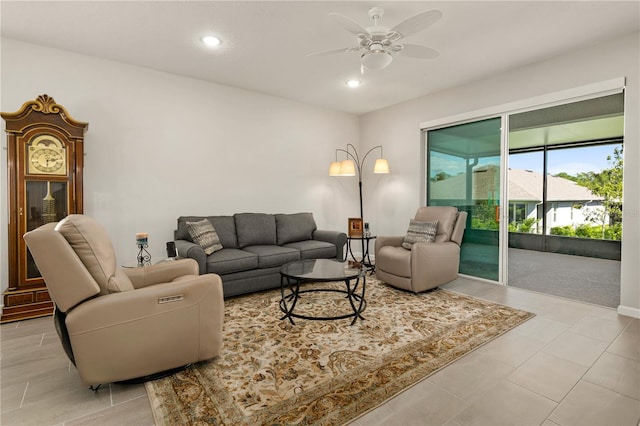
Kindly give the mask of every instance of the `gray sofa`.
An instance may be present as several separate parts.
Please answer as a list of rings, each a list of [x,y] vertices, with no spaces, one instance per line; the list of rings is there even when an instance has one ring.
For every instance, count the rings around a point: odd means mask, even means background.
[[[239,213],[232,216],[182,216],[178,218],[174,238],[179,258],[193,258],[198,262],[200,274],[211,273],[218,274],[222,279],[225,298],[238,295],[280,287],[280,267],[289,262],[304,259],[316,259],[323,258],[343,260],[343,250],[347,237],[345,233],[336,231],[318,230],[312,213],[280,214],[250,213]],[[187,222],[196,222],[207,218],[215,229],[223,248],[207,256],[201,246],[193,242],[187,227]]]

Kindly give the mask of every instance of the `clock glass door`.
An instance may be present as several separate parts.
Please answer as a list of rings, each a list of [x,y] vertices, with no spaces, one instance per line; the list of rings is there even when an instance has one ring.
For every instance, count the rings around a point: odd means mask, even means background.
[[[25,198],[24,202],[25,208],[21,225],[21,235],[38,227],[47,223],[59,221],[69,214],[69,186],[67,181],[26,180],[25,183]],[[37,269],[32,257],[25,245],[22,245],[24,252],[19,254],[23,268],[21,268],[21,275],[25,282],[35,279],[39,279],[41,275]]]

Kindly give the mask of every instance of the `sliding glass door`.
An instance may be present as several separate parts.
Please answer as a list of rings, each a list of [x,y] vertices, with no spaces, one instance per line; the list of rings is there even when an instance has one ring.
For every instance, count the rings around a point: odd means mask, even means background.
[[[522,249],[619,260],[621,252],[622,161],[624,132],[624,95],[620,93],[516,114],[509,116],[509,225],[509,247]]]
[[[460,273],[496,281],[501,281],[499,213],[501,204],[501,117],[489,119],[431,130],[427,131],[426,155],[427,167],[426,185],[427,205],[434,206],[456,206],[459,210],[468,212],[468,220],[461,251]]]
[[[624,137],[624,93],[621,92],[510,114],[508,141],[509,160],[508,181],[509,231],[507,284],[511,286],[555,295],[613,308],[620,305],[620,281],[622,230],[622,188]]]
[[[550,281],[533,272],[549,272],[551,263],[536,263],[540,258],[558,263],[559,256],[575,255],[619,262],[621,250],[624,96],[621,90],[610,89],[599,96],[586,95],[572,102],[556,100],[547,107],[530,107],[496,112],[493,118],[467,122],[442,120],[423,124],[425,140],[425,204],[433,206],[454,206],[469,213],[461,251],[460,273],[518,287],[538,289],[521,285],[523,276],[540,281]],[[559,270],[554,272],[552,283],[565,283],[578,280],[565,276],[567,272],[559,263]],[[615,307],[620,299],[610,302],[577,299]],[[572,294],[582,294],[585,286],[578,286]],[[550,286],[557,292],[563,286],[559,284]],[[589,279],[589,272],[579,284]],[[535,252],[546,252],[541,256]]]

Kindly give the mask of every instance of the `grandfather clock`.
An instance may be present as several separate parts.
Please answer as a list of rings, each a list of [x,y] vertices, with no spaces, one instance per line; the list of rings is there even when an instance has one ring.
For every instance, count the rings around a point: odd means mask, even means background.
[[[83,213],[83,150],[84,134],[88,127],[88,123],[77,121],[70,116],[64,107],[56,103],[54,99],[45,94],[34,100],[25,102],[19,110],[13,113],[0,113],[5,122],[7,136],[8,170],[7,188],[8,196],[8,288],[3,295],[4,305],[0,322],[7,322],[49,315],[53,313],[53,304],[47,291],[46,286],[22,237],[27,232],[49,222],[59,221],[70,213]]]

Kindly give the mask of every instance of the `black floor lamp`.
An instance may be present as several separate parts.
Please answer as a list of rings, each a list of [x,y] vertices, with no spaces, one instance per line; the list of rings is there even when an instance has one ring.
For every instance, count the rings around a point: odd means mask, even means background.
[[[347,144],[347,149],[336,149],[336,161],[331,163],[329,171],[329,176],[355,176],[357,172],[359,188],[360,217],[364,223],[363,209],[362,186],[362,169],[366,160],[370,153],[377,149],[380,149],[380,156],[375,163],[373,172],[377,174],[389,174],[389,166],[387,160],[381,157],[383,153],[381,145],[371,148],[361,160],[355,147],[353,144]],[[347,159],[342,161],[338,161],[338,152],[346,153]],[[362,251],[364,256],[364,238],[362,241]]]

